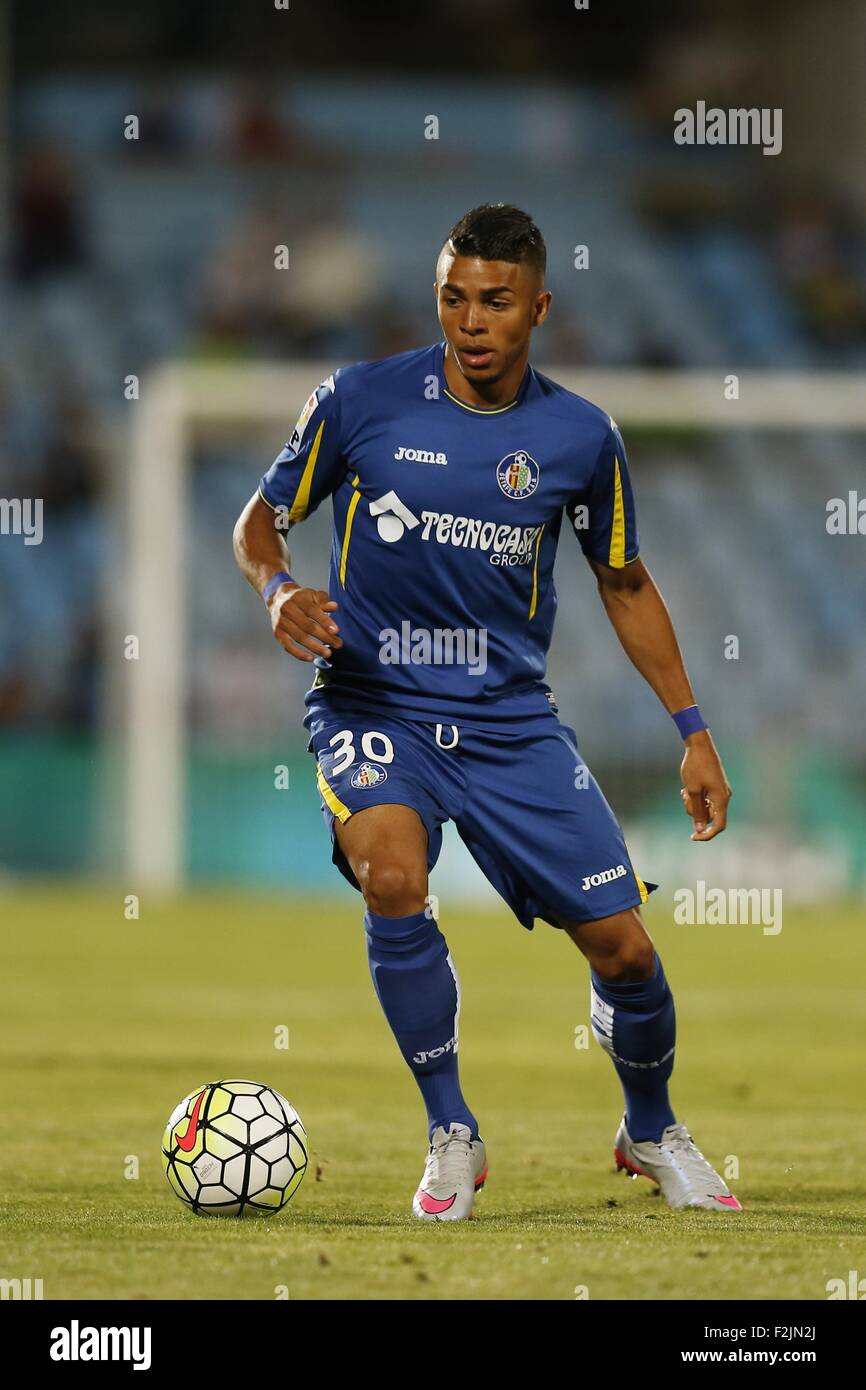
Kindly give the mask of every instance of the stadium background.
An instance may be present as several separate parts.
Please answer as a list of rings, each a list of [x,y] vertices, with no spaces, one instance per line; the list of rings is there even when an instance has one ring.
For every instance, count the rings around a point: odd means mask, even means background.
[[[44,942],[121,917],[123,894],[148,892],[124,862],[123,656],[115,637],[123,623],[131,415],[123,384],[166,363],[311,363],[310,390],[319,370],[437,340],[431,286],[435,253],[456,216],[482,200],[511,200],[531,211],[547,239],[554,309],[532,352],[539,369],[696,369],[739,376],[743,395],[753,371],[844,372],[862,382],[866,356],[866,125],[860,81],[866,14],[856,2],[715,5],[701,0],[655,6],[535,4],[450,0],[369,12],[355,5],[115,4],[3,6],[3,331],[0,343],[0,496],[44,498],[46,535],[38,547],[0,536],[0,909],[10,926],[51,920]],[[803,986],[815,967],[816,931],[832,928],[840,901],[857,917],[866,888],[866,764],[863,537],[827,535],[826,502],[864,485],[862,435],[844,424],[811,429],[624,429],[635,483],[643,554],[671,608],[691,674],[735,788],[731,829],[696,862],[677,794],[678,741],[661,709],[618,647],[577,546],[564,535],[557,570],[559,609],[549,678],[587,759],[624,823],[638,871],[661,882],[653,922],[669,926],[673,888],[695,882],[784,888],[786,907],[805,903],[797,966]],[[263,890],[284,924],[263,957],[288,964],[301,913],[327,931],[332,902],[356,924],[358,903],[332,869],[299,717],[308,669],[284,658],[231,558],[231,525],[299,413],[304,395],[285,400],[284,425],[202,431],[193,444],[186,567],[177,603],[189,603],[183,852],[195,921],[221,910],[240,930]],[[751,147],[680,148],[672,140],[673,110],[702,98],[709,105],[783,107],[785,144],[778,158]],[[295,571],[325,583],[329,516],[327,506],[291,536]],[[452,917],[484,895],[484,886],[452,845],[439,886]],[[485,930],[516,935],[518,927],[490,900]],[[291,270],[273,270],[274,244],[290,246]],[[769,939],[748,950],[759,984]],[[590,269],[573,269],[574,245],[589,245]],[[274,789],[275,764],[289,766],[289,790]],[[33,981],[52,972],[33,944]],[[439,116],[439,140],[422,138],[428,114]],[[123,138],[128,114],[139,116],[139,139]],[[739,660],[724,658],[727,635],[739,637]],[[393,1083],[398,1064],[376,1032]],[[158,551],[162,517],[145,518]],[[627,403],[601,401],[625,419]]]

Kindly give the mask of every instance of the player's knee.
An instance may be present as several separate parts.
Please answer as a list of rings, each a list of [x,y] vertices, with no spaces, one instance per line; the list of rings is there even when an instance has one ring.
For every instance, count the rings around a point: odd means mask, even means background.
[[[653,974],[655,951],[652,941],[645,932],[631,933],[620,941],[612,951],[608,953],[602,961],[594,963],[595,970],[603,979],[610,983],[633,983],[648,979]]]
[[[424,909],[427,895],[427,871],[388,858],[372,859],[361,866],[359,880],[368,909],[375,914],[383,916],[406,916]]]

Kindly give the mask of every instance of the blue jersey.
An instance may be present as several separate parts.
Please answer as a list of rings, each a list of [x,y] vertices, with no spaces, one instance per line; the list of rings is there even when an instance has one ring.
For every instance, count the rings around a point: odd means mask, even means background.
[[[440,344],[340,369],[310,394],[288,443],[260,481],[260,494],[286,529],[309,516],[327,495],[332,497],[334,522],[329,588],[344,645],[327,661],[318,657],[316,686],[324,685],[349,706],[387,705],[413,718],[486,724],[550,711],[551,697],[544,678],[557,601],[552,571],[564,515],[587,557],[619,569],[639,553],[634,504],[622,436],[607,413],[528,366],[515,400],[492,409],[469,406],[449,392],[443,370],[445,344]]]

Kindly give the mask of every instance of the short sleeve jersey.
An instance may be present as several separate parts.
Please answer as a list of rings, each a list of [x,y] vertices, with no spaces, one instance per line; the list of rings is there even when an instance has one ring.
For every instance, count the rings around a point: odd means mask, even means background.
[[[329,588],[344,644],[328,662],[318,657],[316,684],[363,705],[385,704],[414,718],[490,722],[549,711],[551,699],[544,677],[557,602],[552,570],[564,518],[588,558],[619,569],[638,557],[638,535],[625,447],[617,426],[604,411],[528,366],[515,400],[494,408],[471,407],[450,392],[443,372],[444,342],[384,359],[342,368],[313,390],[285,447],[260,481],[260,494],[286,530],[311,514],[327,496],[333,500],[333,527]]]

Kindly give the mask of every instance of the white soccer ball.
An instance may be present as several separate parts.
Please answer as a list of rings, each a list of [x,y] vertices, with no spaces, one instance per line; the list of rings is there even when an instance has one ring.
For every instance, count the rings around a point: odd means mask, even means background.
[[[176,1196],[196,1213],[237,1216],[259,1213],[273,1215],[287,1204],[302,1181],[308,1162],[306,1130],[295,1109],[281,1094],[266,1085],[244,1080],[224,1080],[199,1087],[182,1100],[171,1114],[163,1136],[162,1155],[167,1179]]]

